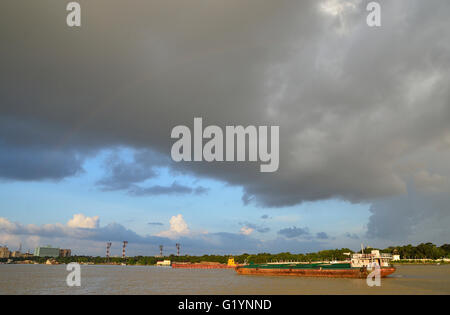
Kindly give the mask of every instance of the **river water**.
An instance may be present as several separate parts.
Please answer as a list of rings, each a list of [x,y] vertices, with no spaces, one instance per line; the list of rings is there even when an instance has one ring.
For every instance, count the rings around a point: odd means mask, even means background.
[[[450,265],[417,265],[397,266],[397,272],[388,278],[382,279],[381,287],[367,287],[366,280],[356,279],[340,279],[287,277],[239,276],[232,270],[191,270],[144,266],[81,266],[81,287],[67,287],[66,278],[69,273],[64,265],[0,265],[0,294],[183,294],[192,295],[215,294],[233,295],[252,294],[384,294],[450,294]]]

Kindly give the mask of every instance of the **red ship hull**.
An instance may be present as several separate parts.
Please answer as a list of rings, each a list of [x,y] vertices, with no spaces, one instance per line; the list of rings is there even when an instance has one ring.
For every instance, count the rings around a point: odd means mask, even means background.
[[[365,269],[361,270],[362,269],[275,269],[253,268],[245,268],[237,267],[235,269],[238,274],[243,275],[254,275],[277,276],[288,276],[311,277],[345,278],[366,278],[371,272]],[[385,268],[381,268],[381,277],[383,278],[395,272],[397,270],[393,267],[387,267]]]

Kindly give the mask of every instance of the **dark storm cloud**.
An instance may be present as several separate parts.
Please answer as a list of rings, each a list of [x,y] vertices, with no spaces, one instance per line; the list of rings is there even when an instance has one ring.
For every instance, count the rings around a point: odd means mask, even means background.
[[[418,243],[426,241],[437,243],[447,242],[450,238],[450,198],[448,192],[435,194],[423,193],[410,187],[408,195],[396,197],[388,200],[375,201],[370,210],[372,214],[369,220],[367,236],[370,238],[375,238],[387,241],[394,241],[408,243]]]
[[[301,236],[304,237],[310,237],[310,233],[308,228],[298,228],[294,226],[295,227],[282,229],[278,231],[278,234],[283,236],[287,238],[296,238]]]
[[[167,157],[148,150],[142,150],[135,153],[133,157],[133,161],[129,162],[123,161],[117,152],[110,155],[105,162],[106,176],[96,183],[105,191],[116,190],[126,190],[131,188],[137,184],[158,176],[158,174],[154,167],[162,166],[166,166],[169,162]]]
[[[0,83],[0,117],[14,123],[0,129],[2,149],[35,147],[34,154],[39,157],[51,148],[61,146],[74,157],[27,177],[21,169],[21,159],[15,159],[14,150],[1,166],[1,177],[21,179],[57,178],[76,174],[81,166],[75,162],[92,151],[123,145],[140,151],[148,149],[168,157],[171,145],[170,132],[175,125],[192,125],[193,117],[203,117],[206,124],[280,125],[280,168],[276,174],[260,174],[256,165],[191,163],[171,165],[174,171],[212,178],[243,187],[243,202],[268,207],[290,206],[309,200],[318,200],[336,197],[351,201],[385,200],[392,205],[374,205],[370,233],[388,226],[394,233],[388,210],[375,210],[393,208],[395,196],[407,193],[407,179],[424,171],[433,171],[433,176],[420,181],[427,187],[450,176],[448,164],[437,169],[433,160],[436,156],[447,157],[450,150],[450,46],[450,3],[445,0],[409,0],[382,2],[382,28],[372,29],[365,24],[365,1],[350,1],[337,16],[320,9],[326,1],[274,1],[270,0],[188,1],[80,1],[83,9],[82,28],[74,30],[65,26],[65,3],[46,0],[37,1],[5,0],[2,6],[5,15],[0,21],[0,35],[2,39]],[[117,189],[152,176],[153,162],[148,162],[148,168],[141,174],[135,166],[119,164],[100,184],[106,189]],[[445,221],[450,215],[437,206],[429,220]],[[48,159],[36,159],[34,170]],[[398,218],[393,210],[391,218]]]
[[[96,183],[101,189],[106,191],[121,190],[127,191],[130,195],[137,196],[167,195],[176,194],[190,194],[201,195],[208,193],[208,188],[198,186],[194,188],[174,182],[169,186],[156,185],[148,187],[138,185],[149,179],[154,178],[158,176],[157,167],[169,166],[171,162],[169,161],[168,157],[149,150],[141,150],[134,153],[132,162],[126,162],[116,153],[111,154],[105,161],[105,166],[107,175]]]
[[[126,165],[120,162],[113,165],[110,165],[111,169],[111,174],[100,180],[96,183],[101,187],[102,190],[107,191],[120,190],[129,189],[133,184],[137,183],[142,182],[150,178],[157,176],[157,172],[150,167],[145,167],[143,168],[134,164]]]
[[[77,153],[72,150],[41,149],[22,147],[13,147],[0,147],[0,178],[11,180],[22,180],[26,181],[47,179],[52,180],[59,180],[67,177],[76,175],[83,172],[82,164],[83,160]]]

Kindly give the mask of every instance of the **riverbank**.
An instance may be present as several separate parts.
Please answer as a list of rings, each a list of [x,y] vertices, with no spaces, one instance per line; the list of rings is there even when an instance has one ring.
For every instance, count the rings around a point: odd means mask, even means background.
[[[172,255],[161,257],[154,256],[114,257],[87,256],[81,255],[80,256],[62,257],[53,258],[58,264],[67,264],[73,262],[81,264],[110,265],[123,265],[121,264],[144,266],[152,266],[156,265],[158,261],[169,260],[173,263],[190,263],[192,264],[206,262],[221,264],[227,264],[230,255],[210,255],[194,256],[186,255],[180,256],[176,255]],[[281,262],[301,262],[305,263],[331,261],[343,261],[348,259],[355,252],[347,248],[340,248],[342,249],[324,250],[313,253],[302,253],[296,254],[288,252],[273,254],[267,253],[251,254],[245,253],[238,255],[233,255],[236,264],[242,264],[251,262],[256,263]],[[390,254],[403,259],[392,262],[396,264],[450,264],[450,244],[444,244],[439,247],[431,243],[423,243],[416,246],[409,245],[403,246],[389,247],[385,249],[378,249],[381,253]],[[20,257],[0,258],[0,263],[27,261],[32,261],[32,263],[44,264],[49,257],[37,257],[28,255],[27,257]],[[365,247],[364,252],[369,253],[376,248]],[[405,259],[412,257],[416,259]]]
[[[98,257],[80,257],[75,256],[71,257],[51,259],[36,257],[24,260],[19,258],[13,259],[9,259],[6,261],[0,261],[0,264],[25,264],[34,265],[32,264],[41,265],[66,265],[73,262],[79,263],[81,265],[115,266],[127,265],[144,266],[157,266],[157,262],[162,258],[149,257],[139,258],[133,257],[122,259],[115,258],[114,261],[107,262],[106,258]],[[392,262],[393,266],[400,265],[450,265],[450,262],[445,260],[401,260]],[[200,261],[196,259],[191,259],[185,258],[185,260],[181,260],[180,257],[174,261],[172,261],[172,265],[183,267],[184,264],[191,265],[206,264],[227,266],[227,264],[217,260],[209,261],[204,260]],[[245,261],[236,260],[238,264],[243,264]],[[320,263],[327,262],[321,259]],[[170,260],[171,256],[167,259]],[[267,261],[262,262],[266,263]]]
[[[439,260],[428,260],[426,261],[397,261],[393,262],[393,265],[450,265],[450,262]]]

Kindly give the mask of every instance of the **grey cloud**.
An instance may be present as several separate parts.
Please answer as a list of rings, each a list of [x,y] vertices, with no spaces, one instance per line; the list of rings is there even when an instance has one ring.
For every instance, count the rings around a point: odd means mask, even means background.
[[[248,205],[254,200],[254,196],[250,195],[251,194],[244,193],[241,198],[244,205]]]
[[[326,233],[324,232],[319,232],[315,234],[315,237],[310,233],[309,228],[306,227],[302,228],[298,228],[294,226],[295,227],[282,229],[277,232],[280,235],[285,237],[289,239],[302,238],[308,240],[313,240],[314,238],[318,240],[328,240],[332,238]]]
[[[208,189],[200,186],[193,188],[183,185],[178,184],[177,182],[173,182],[170,186],[165,186],[157,185],[149,187],[143,187],[135,186],[131,187],[128,191],[129,194],[135,196],[143,196],[164,195],[190,194],[201,195],[207,193]]]
[[[49,149],[41,149],[22,147],[0,147],[0,178],[11,180],[33,181],[34,180],[58,180],[79,174],[84,171],[82,166],[84,159],[71,150]]]
[[[209,188],[207,188],[202,186],[198,186],[193,189],[193,193],[196,195],[200,195],[207,194],[209,192]]]
[[[273,174],[261,174],[255,164],[199,163],[170,164],[174,171],[220,180],[244,188],[243,202],[266,207],[279,207],[336,197],[354,202],[390,200],[407,192],[407,180],[421,169],[434,168],[433,158],[449,153],[450,83],[450,33],[443,31],[450,28],[450,3],[445,0],[408,0],[383,2],[383,27],[376,30],[367,27],[364,1],[356,1],[356,9],[348,8],[336,17],[320,11],[320,1],[233,0],[220,2],[157,0],[147,2],[110,0],[83,3],[85,24],[76,32],[67,28],[61,16],[65,11],[65,4],[47,0],[37,1],[5,0],[2,7],[8,13],[0,22],[0,34],[5,44],[0,53],[2,68],[0,75],[0,116],[16,122],[0,133],[6,149],[41,144],[44,150],[61,142],[73,156],[84,156],[87,151],[122,146],[138,150],[150,149],[166,156],[170,155],[170,130],[178,124],[192,125],[193,117],[205,117],[205,124],[280,125],[280,170]],[[445,165],[431,177],[417,177],[425,185],[432,181],[433,189],[450,171]],[[125,167],[133,176],[119,175],[123,182],[141,180],[132,167]],[[430,221],[448,217],[436,203]],[[15,166],[5,178],[25,178]],[[56,177],[73,175],[77,168],[62,169]],[[405,170],[400,167],[409,162],[422,163],[421,167]],[[50,168],[35,178],[54,177]],[[373,210],[378,216],[389,217],[389,211]],[[105,6],[112,18],[105,18]],[[375,204],[373,209],[383,209],[382,205]]]
[[[261,233],[266,233],[270,232],[270,228],[268,227],[261,227],[256,230]]]
[[[440,245],[450,239],[450,231],[447,226],[450,226],[450,212],[449,210],[450,198],[448,193],[426,194],[416,191],[412,185],[408,190],[408,194],[386,200],[375,201],[370,209],[371,215],[367,228],[367,236],[372,239],[377,239],[385,243],[394,241],[406,244],[411,243],[418,243],[426,241],[433,242]]]
[[[261,219],[265,220],[271,218],[267,215],[263,215],[262,214]]]
[[[158,177],[157,167],[168,167],[171,163],[168,157],[150,150],[141,150],[134,153],[132,162],[124,161],[117,152],[110,155],[105,161],[105,167],[107,175],[96,183],[103,191],[123,190],[127,191],[130,195],[137,196],[165,195],[178,194],[192,194],[199,195],[206,194],[209,189],[201,186],[198,186],[193,188],[173,182],[170,186],[166,186],[156,185],[148,187],[141,186],[147,179],[153,179]]]
[[[326,240],[330,238],[327,233],[323,232],[318,232],[320,233],[316,233],[316,237],[317,239]]]
[[[356,233],[352,233],[347,232],[344,236],[351,239],[356,240],[360,238]]]
[[[124,240],[135,243],[144,243],[161,241],[162,239],[158,237],[150,236],[143,237],[130,229],[128,229],[122,225],[116,223],[112,223],[100,228],[93,233],[94,234],[88,237],[92,240],[103,241],[111,241],[120,242]]]
[[[164,158],[150,151],[141,152],[134,153],[134,160],[131,162],[126,162],[121,159],[117,153],[110,155],[105,162],[105,167],[107,171],[107,175],[96,183],[103,189],[107,191],[112,190],[121,190],[128,189],[135,184],[140,183],[148,179],[156,177],[158,174],[154,167],[164,165]]]
[[[306,228],[298,228],[294,226],[295,227],[282,229],[278,231],[278,234],[283,236],[287,238],[296,238],[301,236],[304,237],[309,237],[310,235],[309,229],[305,227]]]
[[[248,222],[242,222],[239,224],[250,228],[255,230],[260,233],[266,233],[270,232],[271,229],[268,227],[252,223]]]
[[[163,226],[164,224],[160,222],[149,222],[146,224],[150,225],[157,226]]]

